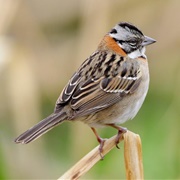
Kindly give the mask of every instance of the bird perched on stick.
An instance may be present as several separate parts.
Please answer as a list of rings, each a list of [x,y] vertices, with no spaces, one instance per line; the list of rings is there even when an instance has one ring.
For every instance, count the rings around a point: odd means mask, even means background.
[[[121,135],[126,132],[126,129],[119,126],[119,125],[130,119],[134,118],[142,105],[148,91],[149,83],[149,74],[148,61],[145,52],[145,47],[157,41],[145,35],[135,26],[129,23],[123,22],[115,25],[103,38],[97,48],[98,49],[84,61],[79,68],[73,75],[61,93],[56,103],[55,108],[53,113],[25,132],[15,139],[15,143],[21,143],[26,144],[38,138],[51,129],[65,121],[81,121],[90,126],[100,144],[99,148],[100,154],[102,153],[105,140],[99,136],[96,130],[99,127],[110,126],[118,130],[117,138],[115,143],[118,144]]]

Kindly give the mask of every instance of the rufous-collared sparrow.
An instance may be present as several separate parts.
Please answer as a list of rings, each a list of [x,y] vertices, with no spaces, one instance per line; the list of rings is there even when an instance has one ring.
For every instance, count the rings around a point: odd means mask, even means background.
[[[127,130],[117,125],[123,123],[128,120],[133,118],[136,115],[143,103],[147,93],[149,85],[149,76],[148,61],[145,52],[145,46],[157,42],[153,39],[146,36],[135,26],[129,23],[121,22],[114,27],[111,31],[104,36],[97,49],[90,57],[85,60],[79,68],[73,75],[61,93],[56,103],[54,111],[51,115],[44,119],[34,126],[20,135],[15,140],[16,143],[28,143],[36,139],[51,129],[65,121],[81,121],[89,125],[95,134],[100,145],[99,149],[102,153],[105,140],[100,137],[95,129],[96,127],[110,126],[116,128],[118,132],[116,143],[117,145],[120,135]]]

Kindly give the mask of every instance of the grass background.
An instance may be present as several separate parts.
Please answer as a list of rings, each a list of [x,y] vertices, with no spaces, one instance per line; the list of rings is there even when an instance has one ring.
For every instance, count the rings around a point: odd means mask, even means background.
[[[65,123],[51,131],[33,143],[26,145],[17,145],[12,142],[15,137],[48,115],[53,111],[55,102],[65,84],[77,68],[96,48],[104,34],[110,30],[117,22],[124,21],[131,22],[136,25],[147,35],[157,40],[157,43],[147,48],[151,78],[149,93],[140,111],[133,121],[129,121],[122,126],[140,135],[142,140],[144,169],[145,179],[180,179],[180,174],[179,129],[180,123],[179,119],[180,115],[180,73],[179,69],[180,61],[180,35],[179,10],[180,2],[176,0],[143,1],[123,0],[119,1],[115,0],[71,0],[67,1],[59,0],[44,0],[18,1],[9,0],[0,2],[0,101],[0,179],[56,179],[88,152],[98,144],[90,128],[81,123]],[[123,154],[123,142],[120,150],[114,149],[105,157],[104,161],[98,162],[82,179],[125,179],[125,172]],[[98,131],[102,137],[110,137],[117,132],[111,128],[106,128]]]

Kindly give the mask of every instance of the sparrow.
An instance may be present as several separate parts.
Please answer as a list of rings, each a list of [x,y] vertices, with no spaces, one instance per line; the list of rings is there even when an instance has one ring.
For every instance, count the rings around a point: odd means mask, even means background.
[[[101,157],[105,140],[98,135],[96,128],[101,127],[110,126],[118,130],[116,141],[116,146],[119,142],[119,139],[122,134],[126,132],[126,129],[118,125],[121,124],[135,117],[142,105],[148,92],[149,84],[149,74],[148,61],[145,52],[146,46],[156,42],[157,41],[145,35],[135,26],[126,22],[120,22],[113,27],[103,38],[98,46],[96,51],[89,56],[81,65],[77,71],[72,76],[66,86],[65,86],[56,102],[54,112],[34,126],[29,129],[16,138],[14,142],[25,144],[29,143],[33,141],[56,126],[65,121],[80,121],[88,125],[94,133],[100,145],[99,150]]]

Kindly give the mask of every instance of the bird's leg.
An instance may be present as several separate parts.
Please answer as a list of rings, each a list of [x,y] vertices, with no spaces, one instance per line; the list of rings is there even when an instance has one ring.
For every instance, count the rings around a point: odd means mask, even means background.
[[[102,161],[104,158],[104,156],[102,155],[104,143],[105,143],[105,139],[101,138],[98,134],[95,128],[91,127],[91,128],[94,133],[96,137],[98,142],[99,142],[100,146],[99,144],[99,151]]]
[[[118,132],[115,142],[117,148],[120,149],[118,145],[119,143],[119,141],[123,134],[127,132],[127,128],[121,127],[114,124],[107,124],[107,125],[112,127],[118,130]]]

